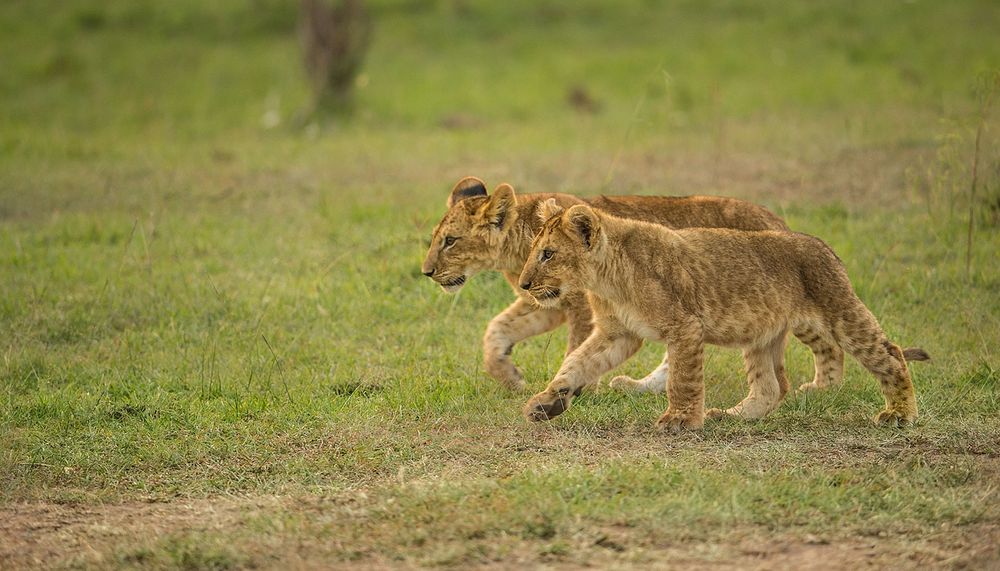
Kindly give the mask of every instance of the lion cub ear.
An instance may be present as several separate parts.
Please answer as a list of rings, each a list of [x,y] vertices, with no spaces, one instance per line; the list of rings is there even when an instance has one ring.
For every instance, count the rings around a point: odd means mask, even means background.
[[[487,194],[485,183],[480,178],[469,176],[460,180],[454,187],[449,196],[446,207],[450,208],[462,200],[468,198],[476,196],[486,196]]]
[[[509,214],[512,208],[516,205],[516,201],[514,189],[508,184],[504,183],[497,186],[487,202],[480,211],[480,217],[488,224],[498,229],[503,227],[505,221],[509,218]]]
[[[587,250],[590,250],[597,240],[600,234],[600,221],[595,211],[587,205],[578,204],[571,207],[566,211],[562,219],[565,226],[567,228],[581,240]]]
[[[550,198],[541,202],[538,207],[537,214],[539,218],[543,223],[555,216],[562,214],[564,210],[564,208],[558,204],[554,198]]]

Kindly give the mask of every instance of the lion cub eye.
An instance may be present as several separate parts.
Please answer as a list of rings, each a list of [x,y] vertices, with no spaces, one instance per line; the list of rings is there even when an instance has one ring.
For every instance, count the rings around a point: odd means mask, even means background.
[[[447,236],[444,241],[445,246],[448,247],[452,246],[456,242],[458,238],[450,236]]]
[[[541,257],[541,261],[547,261],[553,257],[554,253],[554,252],[550,250],[546,249],[547,250],[543,250]]]

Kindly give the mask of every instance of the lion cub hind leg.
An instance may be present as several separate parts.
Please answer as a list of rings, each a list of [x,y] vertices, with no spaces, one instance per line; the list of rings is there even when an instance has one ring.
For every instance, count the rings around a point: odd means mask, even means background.
[[[744,355],[749,393],[740,403],[724,411],[717,409],[710,410],[708,414],[711,418],[720,418],[723,414],[746,419],[760,419],[778,407],[784,395],[778,373],[784,376],[783,353],[785,342],[785,333],[783,332],[766,344],[751,347],[744,349]]]
[[[889,340],[871,313],[860,300],[856,299],[855,307],[838,323],[837,332],[844,341],[844,349],[854,357],[880,381],[880,388],[885,400],[885,408],[874,417],[875,424],[882,425],[902,426],[913,422],[917,416],[917,408],[914,390],[903,350]]]
[[[559,326],[564,321],[564,314],[558,310],[540,308],[521,298],[519,298],[502,312],[492,319],[487,327],[483,340],[484,354],[484,365],[488,374],[510,389],[519,391],[525,388],[523,374],[514,364],[511,358],[514,345],[527,338],[547,332]]]
[[[656,422],[656,428],[664,432],[676,434],[685,429],[700,429],[703,425],[705,416],[703,367],[704,361],[704,344],[700,327],[697,332],[692,329],[688,334],[675,336],[667,339],[671,362],[666,386],[669,402],[667,410]]]
[[[770,345],[771,355],[774,374],[779,386],[779,394],[778,399],[780,403],[790,390],[790,386],[785,367],[784,354],[787,343],[787,333],[783,333],[780,337],[780,342],[775,342]]]
[[[838,385],[842,382],[844,374],[844,352],[830,336],[826,329],[814,323],[797,327],[793,334],[802,342],[810,348],[813,354],[815,366],[815,375],[813,381],[798,386],[798,391],[806,391],[829,388]]]
[[[883,340],[852,354],[874,375],[878,378],[885,401],[885,408],[873,418],[876,424],[883,425],[902,426],[913,422],[917,416],[917,407],[911,378],[901,349],[886,339]]]
[[[623,392],[636,393],[653,393],[660,394],[666,392],[666,388],[669,371],[667,354],[659,366],[646,376],[641,379],[637,379],[624,375],[620,375],[613,378],[609,384],[610,388]]]

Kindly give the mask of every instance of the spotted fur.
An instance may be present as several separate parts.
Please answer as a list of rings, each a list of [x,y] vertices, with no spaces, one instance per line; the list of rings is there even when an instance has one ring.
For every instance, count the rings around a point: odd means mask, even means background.
[[[586,291],[594,312],[594,333],[569,355],[547,388],[530,399],[523,410],[530,420],[546,420],[567,410],[576,392],[635,353],[644,338],[665,342],[671,352],[667,386],[669,406],[657,425],[668,431],[701,427],[706,415],[704,405],[703,356],[705,343],[743,348],[749,392],[745,400],[726,410],[710,410],[708,417],[727,415],[750,419],[760,418],[776,408],[787,390],[783,354],[788,331],[808,331],[807,345],[827,347],[837,355],[848,352],[879,379],[886,406],[874,419],[878,424],[907,424],[917,417],[917,405],[905,357],[927,358],[922,349],[902,350],[888,339],[869,310],[856,295],[840,260],[826,244],[814,237],[786,231],[743,232],[724,229],[695,229],[671,230],[662,226],[616,217],[579,204],[564,210],[552,201],[546,209],[551,216],[535,240],[519,280],[542,307],[556,306],[559,296]]]
[[[589,201],[565,194],[516,194],[510,185],[501,184],[488,196],[484,182],[476,177],[465,177],[456,184],[447,201],[448,210],[433,231],[429,248],[421,270],[448,292],[456,292],[477,272],[491,270],[501,271],[519,297],[488,324],[483,340],[485,370],[510,389],[521,390],[525,385],[523,376],[512,360],[513,347],[524,339],[550,331],[563,323],[568,324],[567,354],[581,344],[592,331],[592,311],[584,294],[560,296],[559,303],[543,309],[519,288],[517,278],[527,258],[533,240],[546,217],[542,207],[548,201],[561,208],[588,203],[601,210],[615,215],[676,228],[701,227],[722,227],[743,230],[788,230],[783,221],[765,208],[737,199],[703,196],[677,197],[638,196],[600,196]],[[802,386],[809,388],[830,386],[840,382],[843,370],[843,355],[821,338],[804,328],[793,333],[808,344],[815,355],[816,373],[812,382]],[[667,364],[666,360],[646,378],[637,380],[622,376],[613,380],[611,385],[622,390],[644,392],[664,392]],[[788,382],[782,376],[784,391]]]

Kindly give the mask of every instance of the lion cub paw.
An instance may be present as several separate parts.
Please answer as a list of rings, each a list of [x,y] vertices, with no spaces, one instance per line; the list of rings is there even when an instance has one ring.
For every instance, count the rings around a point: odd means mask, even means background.
[[[513,379],[511,380],[500,380],[504,387],[515,393],[529,394],[529,388],[526,383],[523,379]]]
[[[874,423],[879,426],[902,427],[912,424],[916,417],[916,413],[909,413],[894,409],[884,409],[874,417]]]
[[[718,420],[729,416],[725,411],[719,408],[711,408],[706,410],[705,415],[705,420]]]
[[[486,360],[484,364],[487,373],[502,384],[506,388],[515,392],[524,392],[527,388],[523,375],[519,369],[514,365],[509,360]]]
[[[659,418],[655,426],[659,431],[671,434],[677,434],[684,430],[694,430],[702,428],[704,419],[701,417],[696,417],[692,415],[683,416],[672,412],[668,412]]]
[[[825,387],[816,383],[815,380],[811,382],[802,384],[797,389],[798,394],[805,393],[824,389]]]
[[[523,413],[528,420],[534,422],[549,420],[563,413],[569,408],[573,398],[580,395],[582,391],[582,386],[572,391],[568,388],[563,388],[556,390],[548,389],[533,396],[524,406]]]
[[[661,394],[666,392],[666,381],[664,377],[652,374],[644,378],[637,379],[624,375],[620,375],[613,378],[609,384],[609,388],[621,392],[638,394],[639,393],[646,393]]]
[[[498,379],[503,386],[505,388],[512,392],[526,394],[529,392],[529,388],[523,379]]]
[[[637,392],[640,387],[640,383],[631,377],[624,375],[620,375],[613,378],[609,383],[609,388],[622,392]]]

